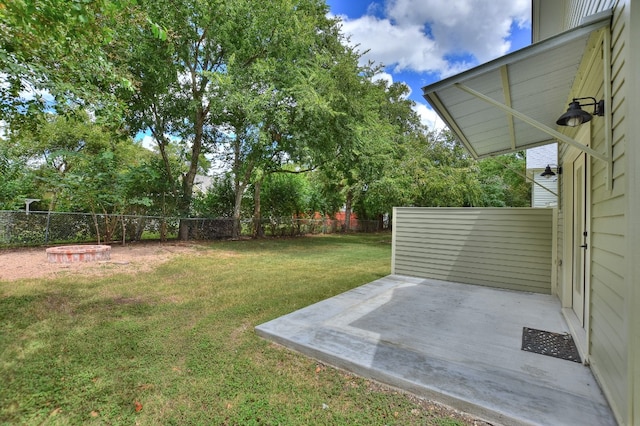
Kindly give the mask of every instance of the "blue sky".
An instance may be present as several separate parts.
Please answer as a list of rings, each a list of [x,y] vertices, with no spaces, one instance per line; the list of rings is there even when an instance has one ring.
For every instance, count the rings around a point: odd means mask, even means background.
[[[361,52],[369,51],[362,59],[385,65],[385,73],[379,76],[394,82],[404,81],[411,89],[410,98],[417,103],[416,110],[430,128],[443,126],[421,95],[423,86],[531,44],[531,0],[327,0],[331,15],[340,17],[342,21],[342,31]]]

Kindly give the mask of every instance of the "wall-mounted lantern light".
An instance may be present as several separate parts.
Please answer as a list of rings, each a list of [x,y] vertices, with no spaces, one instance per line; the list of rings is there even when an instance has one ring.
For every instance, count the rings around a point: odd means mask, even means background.
[[[585,97],[581,98],[574,98],[570,104],[568,109],[556,122],[556,124],[563,126],[575,127],[591,120],[593,115],[602,116],[604,115],[604,100],[596,101],[596,99],[592,97]],[[582,107],[594,105],[594,112],[591,114],[583,110]],[[586,99],[594,101],[590,103],[581,103],[578,101]]]
[[[550,165],[547,165],[545,169],[540,175],[541,177],[550,178],[554,176],[556,176],[556,174],[552,169]],[[557,174],[561,174],[562,172],[562,168],[558,166],[556,170],[557,170]]]
[[[547,165],[544,171],[540,176],[543,177],[548,178],[556,175],[557,174],[553,172],[550,166],[551,165]]]

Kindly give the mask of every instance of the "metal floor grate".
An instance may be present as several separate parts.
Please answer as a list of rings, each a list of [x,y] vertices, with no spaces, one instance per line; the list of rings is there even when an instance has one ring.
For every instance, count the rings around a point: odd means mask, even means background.
[[[522,350],[576,362],[582,363],[576,346],[571,335],[556,333],[523,327],[522,344]]]

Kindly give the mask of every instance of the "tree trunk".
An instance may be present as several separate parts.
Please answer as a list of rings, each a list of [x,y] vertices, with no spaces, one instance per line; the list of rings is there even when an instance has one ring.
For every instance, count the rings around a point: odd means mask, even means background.
[[[178,238],[181,241],[187,241],[189,238],[189,221],[186,219],[181,218],[179,223],[179,227]]]
[[[237,239],[240,237],[241,229],[240,217],[241,213],[241,208],[242,198],[244,191],[245,185],[238,181],[236,185],[235,194],[235,198],[233,215],[233,219],[232,238]]]
[[[262,180],[257,180],[254,185],[254,216],[253,214],[254,225],[253,238],[264,238],[264,233],[261,217],[261,198],[260,200],[261,192],[261,186]]]
[[[193,193],[193,187],[198,168],[198,164],[199,156],[201,152],[205,119],[206,113],[203,109],[198,108],[196,115],[194,126],[195,133],[191,151],[191,159],[189,168],[187,172],[183,177],[182,188],[182,196],[180,202],[180,207],[179,212],[182,217],[189,217]],[[189,240],[189,221],[181,219],[179,229],[179,240],[184,241]]]
[[[240,219],[242,200],[244,193],[250,180],[254,165],[254,163],[247,160],[243,161],[241,149],[243,135],[237,133],[234,143],[234,155],[233,166],[235,198],[233,216],[232,238],[236,239],[240,237],[241,229]],[[235,126],[237,130],[241,126]]]

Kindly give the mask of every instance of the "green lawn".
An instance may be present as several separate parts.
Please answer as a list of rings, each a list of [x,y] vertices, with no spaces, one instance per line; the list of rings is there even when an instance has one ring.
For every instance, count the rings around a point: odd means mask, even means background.
[[[255,425],[342,424],[346,425],[411,424],[457,425],[457,420],[436,417],[428,405],[411,397],[339,371],[257,337],[253,326],[387,275],[390,270],[390,234],[376,234],[212,243],[203,246],[198,256],[180,256],[148,273],[94,277],[71,275],[53,280],[26,280],[0,283],[0,424],[152,424]]]

